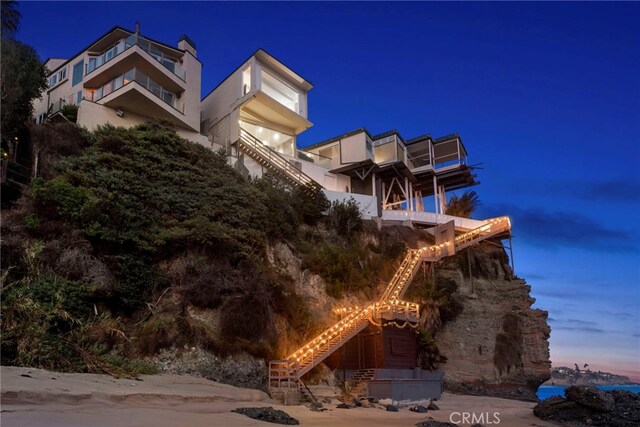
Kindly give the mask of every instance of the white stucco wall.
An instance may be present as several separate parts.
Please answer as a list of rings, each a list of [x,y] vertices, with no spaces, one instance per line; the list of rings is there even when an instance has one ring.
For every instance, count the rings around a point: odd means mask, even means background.
[[[363,218],[368,219],[374,217],[378,217],[378,207],[377,197],[373,196],[349,193],[326,190],[325,188],[324,193],[330,202],[338,201],[341,202],[345,202],[353,198],[359,206]]]

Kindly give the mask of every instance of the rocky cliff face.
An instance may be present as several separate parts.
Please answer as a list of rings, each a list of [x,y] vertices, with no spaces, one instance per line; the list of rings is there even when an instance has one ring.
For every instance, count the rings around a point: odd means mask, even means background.
[[[489,243],[480,244],[440,263],[436,268],[436,274],[456,280],[463,307],[461,314],[454,320],[445,324],[435,337],[441,353],[449,359],[439,368],[445,371],[445,386],[452,391],[486,394],[525,399],[535,399],[535,392],[538,386],[550,378],[549,339],[550,329],[547,323],[547,312],[530,307],[536,300],[530,296],[530,287],[524,280],[513,278],[504,249]],[[469,278],[469,269],[474,277]]]

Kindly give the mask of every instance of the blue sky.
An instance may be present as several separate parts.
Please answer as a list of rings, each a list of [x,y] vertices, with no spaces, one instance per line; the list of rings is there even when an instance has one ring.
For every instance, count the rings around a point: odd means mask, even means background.
[[[133,29],[138,20],[144,35],[173,44],[183,32],[196,42],[203,69],[203,90],[205,94],[260,46],[316,85],[309,97],[309,117],[315,125],[297,139],[302,146],[363,126],[376,133],[396,128],[407,138],[428,132],[435,136],[459,132],[470,154],[470,164],[482,163],[477,191],[482,202],[477,218],[507,214],[513,219],[516,272],[530,283],[537,307],[550,311],[552,361],[556,364],[589,363],[592,368],[629,373],[640,380],[640,249],[637,225],[640,220],[640,3],[171,3],[22,2],[20,7],[23,17],[18,38],[34,46],[42,58],[71,56],[115,24]]]

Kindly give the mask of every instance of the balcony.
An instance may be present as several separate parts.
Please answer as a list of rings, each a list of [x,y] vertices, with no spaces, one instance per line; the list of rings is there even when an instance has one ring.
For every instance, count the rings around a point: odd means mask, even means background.
[[[113,76],[121,74],[134,67],[140,70],[175,91],[184,89],[186,85],[185,78],[185,72],[175,58],[166,54],[154,44],[143,38],[134,34],[122,40],[99,56],[91,57],[86,67],[84,82],[84,87],[94,87],[102,85],[111,80]]]
[[[290,129],[296,134],[298,134],[314,125],[305,118],[277,100],[262,91],[257,91],[241,106],[241,118],[244,120],[262,123],[269,123],[282,128]]]
[[[306,162],[313,163],[328,169],[332,167],[332,159],[318,154],[302,150],[298,150],[297,155],[298,153],[298,159]]]
[[[85,89],[85,99],[106,106],[150,118],[167,120],[177,125],[191,130],[195,130],[188,124],[184,115],[184,104],[178,101],[178,95],[155,81],[138,69],[134,68],[95,89]]]

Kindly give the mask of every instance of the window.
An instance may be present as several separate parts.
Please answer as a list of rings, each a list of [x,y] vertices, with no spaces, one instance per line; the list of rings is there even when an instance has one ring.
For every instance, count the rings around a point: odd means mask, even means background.
[[[79,104],[82,100],[82,91],[78,91],[76,95],[76,103]]]
[[[59,81],[62,81],[66,79],[66,67],[59,71]]]
[[[57,79],[58,75],[56,73],[49,78],[49,86],[52,87],[56,85],[57,81]]]
[[[72,86],[74,86],[82,81],[83,77],[83,72],[84,62],[82,59],[81,61],[77,63],[73,66],[72,77]]]
[[[261,74],[262,80],[262,85],[261,90],[278,102],[299,114],[299,95],[297,91],[279,79],[267,72],[263,69]]]
[[[242,94],[243,96],[250,92],[251,88],[251,68],[250,66],[243,70],[243,79]]]

